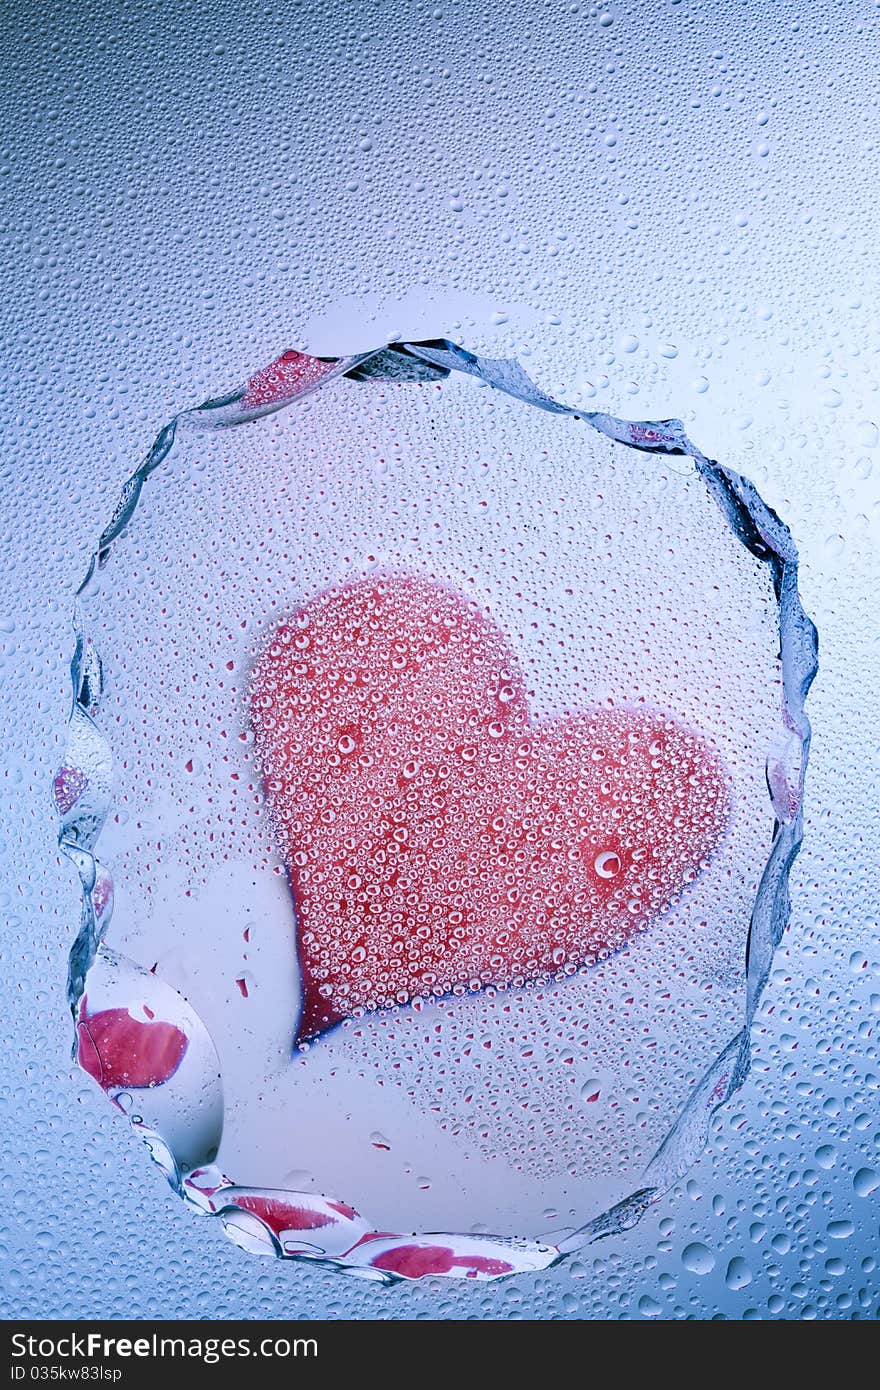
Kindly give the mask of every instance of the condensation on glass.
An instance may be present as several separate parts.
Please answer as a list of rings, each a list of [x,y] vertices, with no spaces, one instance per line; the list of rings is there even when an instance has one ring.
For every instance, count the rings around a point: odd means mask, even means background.
[[[437,339],[329,360],[287,351],[237,390],[174,418],[125,486],[76,601],[77,639],[67,754],[54,782],[62,846],[82,875],[82,916],[69,961],[77,1060],[128,1118],[182,1200],[253,1253],[318,1261],[383,1282],[438,1274],[479,1280],[548,1267],[601,1236],[632,1226],[701,1153],[711,1116],[748,1072],[750,1027],[788,911],[788,872],[801,840],[803,780],[810,734],[803,703],[816,667],[816,635],[797,598],[797,554],[788,530],[746,479],[700,453],[677,421],[635,422],[569,408],[544,395],[513,362],[489,360]]]

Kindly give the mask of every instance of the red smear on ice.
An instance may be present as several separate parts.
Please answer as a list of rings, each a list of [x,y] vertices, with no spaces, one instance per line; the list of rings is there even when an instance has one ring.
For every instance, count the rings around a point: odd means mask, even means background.
[[[357,1219],[359,1214],[354,1208],[343,1202],[336,1200],[328,1200],[328,1205],[335,1211],[342,1216],[348,1219]]]
[[[132,1017],[128,1010],[117,1008],[105,1010],[89,1015],[87,1011],[87,998],[84,994],[80,1004],[78,1024],[78,1064],[106,1090],[120,1087],[143,1088],[162,1084],[175,1074],[187,1049],[188,1041],[185,1034],[173,1024],[161,1021],[142,1022]]]
[[[336,365],[289,349],[270,364],[256,372],[248,381],[246,391],[240,402],[241,408],[252,409],[281,402],[317,384],[333,371]]]
[[[333,1224],[334,1218],[326,1213],[291,1204],[279,1198],[262,1197],[254,1195],[238,1195],[235,1200],[235,1204],[238,1208],[251,1212],[260,1218],[277,1236],[286,1231],[315,1229]]]
[[[484,1256],[472,1255],[456,1256],[453,1249],[445,1247],[428,1247],[413,1245],[401,1245],[376,1256],[370,1262],[373,1267],[411,1278],[417,1278],[437,1274],[445,1274],[456,1268],[465,1268],[468,1272],[467,1277],[475,1277],[480,1272],[490,1275],[501,1275],[512,1271],[514,1266],[508,1262]]]
[[[89,779],[81,769],[63,766],[55,776],[53,785],[55,804],[59,814],[65,816],[89,785]]]

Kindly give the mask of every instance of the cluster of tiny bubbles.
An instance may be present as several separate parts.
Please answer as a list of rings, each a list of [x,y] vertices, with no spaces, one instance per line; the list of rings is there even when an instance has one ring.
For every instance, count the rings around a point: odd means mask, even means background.
[[[331,1018],[481,986],[520,987],[529,979],[561,977],[601,958],[670,904],[719,837],[726,815],[725,787],[716,761],[676,724],[623,712],[603,712],[531,727],[522,673],[499,632],[453,593],[420,579],[392,578],[358,584],[321,597],[280,630],[257,665],[251,693],[255,734],[276,829],[291,873],[308,973]]]

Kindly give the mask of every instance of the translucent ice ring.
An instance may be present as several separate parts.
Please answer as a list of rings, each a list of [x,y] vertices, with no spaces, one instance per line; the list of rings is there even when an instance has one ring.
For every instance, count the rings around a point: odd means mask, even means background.
[[[751,1027],[789,911],[789,873],[803,837],[802,800],[811,729],[803,705],[817,666],[817,634],[797,594],[798,556],[790,532],[749,480],[704,455],[687,437],[679,420],[625,421],[601,412],[576,411],[541,392],[515,362],[479,357],[446,340],[390,344],[369,353],[324,360],[288,350],[234,391],[179,414],[163,427],[144,461],[126,481],[76,597],[76,647],[71,666],[73,695],[64,760],[53,782],[61,849],[77,867],[82,885],[81,923],[69,956],[68,997],[76,1030],[75,1059],[128,1118],[177,1194],[199,1214],[217,1217],[231,1238],[248,1252],[316,1262],[383,1283],[432,1275],[482,1280],[548,1267],[600,1237],[627,1230],[690,1166],[705,1145],[711,1115],[741,1084],[749,1069]],[[464,372],[534,408],[579,419],[610,439],[637,450],[689,456],[736,538],[769,569],[777,602],[786,743],[767,763],[767,780],[775,818],[774,838],[754,902],[748,936],[745,1018],[741,1029],[701,1076],[646,1170],[638,1190],[555,1244],[477,1234],[388,1235],[344,1202],[300,1192],[244,1187],[232,1183],[215,1165],[223,1124],[223,1090],[217,1053],[203,1021],[176,990],[105,944],[113,905],[113,876],[96,854],[98,838],[112,806],[112,754],[97,721],[102,689],[101,663],[79,600],[132,517],[148,476],[164,462],[182,426],[212,428],[238,425],[282,409],[341,376],[360,381],[429,381]],[[611,878],[620,866],[608,852],[595,861],[598,875]]]

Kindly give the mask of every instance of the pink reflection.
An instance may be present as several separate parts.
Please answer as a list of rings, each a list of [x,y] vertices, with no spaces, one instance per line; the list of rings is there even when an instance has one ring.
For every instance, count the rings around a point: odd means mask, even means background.
[[[173,1024],[154,1020],[146,1006],[142,1006],[148,1020],[142,1023],[123,1008],[112,1008],[88,1015],[87,998],[84,994],[80,1004],[78,1027],[78,1063],[105,1090],[123,1087],[140,1088],[157,1086],[169,1080],[177,1071],[188,1046],[187,1036]]]

